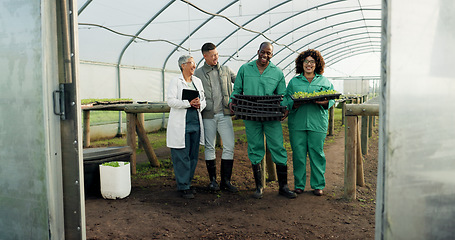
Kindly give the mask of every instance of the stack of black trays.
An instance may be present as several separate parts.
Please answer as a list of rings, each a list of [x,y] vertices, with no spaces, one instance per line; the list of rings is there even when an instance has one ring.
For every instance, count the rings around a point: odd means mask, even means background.
[[[281,120],[284,115],[286,108],[285,106],[280,106],[283,96],[281,95],[257,96],[253,95],[234,95],[233,102],[234,106],[233,107],[234,113],[238,119],[257,121],[277,121]]]

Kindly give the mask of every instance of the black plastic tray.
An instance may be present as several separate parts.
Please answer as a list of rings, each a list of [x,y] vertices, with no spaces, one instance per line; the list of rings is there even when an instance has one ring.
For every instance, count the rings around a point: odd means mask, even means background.
[[[245,100],[261,102],[268,101],[281,101],[283,97],[283,95],[269,95],[265,96],[249,95],[243,95],[237,94],[233,96],[238,99],[245,99]]]
[[[277,104],[263,103],[241,99],[234,98],[233,100],[233,104],[244,106],[261,107],[275,107],[279,106],[279,103]]]
[[[284,115],[284,114],[280,112],[278,113],[257,114],[238,112],[236,114],[236,118],[245,120],[258,121],[280,121]]]
[[[264,107],[255,107],[239,105],[234,105],[232,109],[236,112],[256,113],[272,113],[279,112],[284,113],[286,109],[286,107],[284,106]]]
[[[328,99],[329,100],[334,99],[338,99],[341,95],[341,93],[335,93],[337,94],[332,94],[316,96],[312,97],[300,98],[294,98],[291,94],[291,99],[295,102],[312,102],[320,100]]]

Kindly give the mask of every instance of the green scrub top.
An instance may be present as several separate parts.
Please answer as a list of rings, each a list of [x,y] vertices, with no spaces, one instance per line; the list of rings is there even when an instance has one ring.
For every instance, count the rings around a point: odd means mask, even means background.
[[[284,95],[286,91],[285,79],[282,71],[271,62],[269,64],[262,74],[260,74],[255,61],[242,65],[239,70],[234,84],[233,92],[231,95],[231,101],[235,94],[254,95],[260,96],[273,95]]]
[[[291,79],[287,87],[284,101],[286,106],[290,111],[288,117],[288,126],[290,130],[307,130],[326,133],[328,129],[328,110],[323,108],[321,105],[314,103],[310,103],[302,104],[298,109],[292,109],[294,102],[290,96],[297,92],[307,92],[309,93],[329,90],[333,90],[333,84],[325,77],[317,73],[311,82],[311,83],[304,77],[303,73]],[[329,100],[328,108],[332,107],[336,101],[333,100]]]

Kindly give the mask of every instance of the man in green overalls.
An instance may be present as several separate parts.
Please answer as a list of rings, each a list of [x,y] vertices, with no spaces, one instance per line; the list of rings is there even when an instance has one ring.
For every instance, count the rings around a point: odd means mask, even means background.
[[[293,192],[289,190],[287,183],[287,154],[283,144],[283,138],[282,127],[280,121],[256,121],[244,120],[245,127],[248,144],[248,156],[251,162],[256,185],[256,191],[253,196],[255,198],[262,198],[263,194],[262,177],[262,172],[260,164],[265,154],[264,133],[266,137],[267,145],[271,153],[273,161],[276,165],[279,187],[279,194],[294,199],[297,195]],[[272,44],[268,42],[264,42],[260,46],[257,60],[242,65],[239,70],[234,84],[234,88],[231,99],[237,94],[264,96],[269,95],[284,95],[286,91],[285,79],[281,70],[270,61],[273,55],[273,48]],[[232,101],[230,105],[232,112]]]

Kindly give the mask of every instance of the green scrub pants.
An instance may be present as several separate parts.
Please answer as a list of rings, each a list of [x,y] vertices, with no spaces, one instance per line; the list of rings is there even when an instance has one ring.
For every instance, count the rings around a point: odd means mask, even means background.
[[[265,122],[244,120],[245,128],[248,144],[248,156],[250,160],[253,165],[259,164],[262,160],[265,154],[264,137],[265,133],[267,146],[271,153],[272,158],[273,162],[279,165],[287,166],[287,153],[283,145],[283,136],[281,123],[278,121],[263,121]]]
[[[295,184],[295,188],[303,190],[305,189],[306,181],[306,166],[307,154],[309,155],[311,171],[310,184],[312,189],[324,189],[325,185],[325,181],[326,159],[323,150],[324,142],[326,137],[326,133],[302,130],[295,130],[289,129],[291,147],[293,152],[293,168]]]

